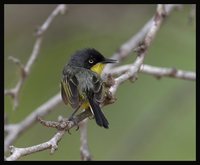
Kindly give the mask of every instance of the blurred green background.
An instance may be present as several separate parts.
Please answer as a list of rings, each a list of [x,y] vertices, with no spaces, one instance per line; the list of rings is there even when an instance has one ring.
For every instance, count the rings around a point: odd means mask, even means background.
[[[89,148],[94,160],[196,160],[196,116],[195,112],[196,108],[196,82],[170,78],[165,77],[159,80],[149,75],[145,75],[140,73],[138,79],[134,84],[128,81],[121,85],[116,94],[117,100],[114,104],[102,108],[111,124],[108,130],[101,128],[96,125],[94,120],[89,120],[88,125],[88,136]],[[156,5],[69,5],[69,11],[64,15],[59,15],[54,21],[44,36],[40,54],[32,68],[31,73],[23,87],[20,96],[20,107],[15,111],[12,110],[12,101],[10,97],[5,96],[5,112],[10,123],[14,123],[19,122],[36,108],[59,91],[59,84],[63,67],[68,60],[71,54],[80,49],[87,47],[91,47],[95,48],[108,57],[112,55],[119,47],[133,35],[137,33],[143,26],[153,15],[156,9]],[[146,64],[164,67],[174,67],[185,70],[195,71],[196,67],[196,23],[188,24],[188,17],[191,9],[191,5],[184,5],[183,9],[173,11],[163,24],[155,39],[149,49],[148,54],[145,59]],[[8,60],[8,56],[14,56],[18,58],[25,64],[28,59],[33,47],[35,40],[34,33],[35,29],[43,23],[57,5],[4,5],[5,15],[5,28],[4,41],[5,45],[4,64],[5,73],[4,80],[5,88],[11,88],[16,84],[19,78],[19,71],[13,63]],[[42,151],[22,158],[19,160],[80,160],[80,140],[79,131],[71,130],[72,135],[65,134],[64,138],[60,141],[58,150],[51,156],[49,150]],[[56,130],[46,128],[37,123],[19,137],[14,144],[16,147],[26,147],[47,141],[55,134]],[[72,112],[70,108],[61,103],[52,113],[44,118],[48,120],[57,120],[58,115],[67,116]],[[123,62],[125,63],[132,63],[136,56],[133,52],[130,57]]]

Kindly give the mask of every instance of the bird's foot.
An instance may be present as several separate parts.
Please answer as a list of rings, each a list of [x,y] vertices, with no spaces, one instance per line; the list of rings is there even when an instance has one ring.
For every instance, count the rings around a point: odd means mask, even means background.
[[[79,130],[79,126],[77,121],[76,121],[75,117],[71,116],[68,120],[69,121],[75,122],[73,123],[78,127],[75,129],[76,131]],[[69,133],[69,130],[68,131]]]

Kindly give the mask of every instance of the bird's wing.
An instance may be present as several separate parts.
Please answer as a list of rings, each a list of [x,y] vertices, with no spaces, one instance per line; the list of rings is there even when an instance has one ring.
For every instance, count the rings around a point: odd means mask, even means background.
[[[78,108],[79,105],[80,107],[79,100],[79,95],[77,87],[78,86],[78,82],[75,76],[73,76],[69,77],[65,75],[61,81],[61,95],[63,100],[65,104],[69,103],[72,107],[74,109]]]
[[[103,91],[104,87],[103,82],[99,76],[95,75],[94,74],[92,78],[93,84],[93,86],[94,98],[96,102],[101,103],[103,99],[103,97],[104,93],[103,95],[104,89]]]

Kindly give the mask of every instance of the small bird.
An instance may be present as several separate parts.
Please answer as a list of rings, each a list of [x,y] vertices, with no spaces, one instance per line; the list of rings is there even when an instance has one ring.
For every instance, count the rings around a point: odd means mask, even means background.
[[[118,61],[106,58],[100,53],[96,50],[92,48],[85,48],[74,53],[69,61],[69,63],[65,65],[62,72],[61,87],[61,93],[62,99],[65,104],[69,103],[74,110],[71,117],[80,109],[90,110],[94,116],[97,124],[102,127],[107,128],[109,124],[100,107],[100,103],[102,102],[104,85],[103,81],[101,77],[101,74],[106,63],[114,63]]]

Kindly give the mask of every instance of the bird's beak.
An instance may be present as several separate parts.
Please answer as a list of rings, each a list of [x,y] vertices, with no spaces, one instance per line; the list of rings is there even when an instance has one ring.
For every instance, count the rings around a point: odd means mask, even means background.
[[[105,58],[105,60],[101,63],[105,64],[110,63],[117,63],[118,61],[117,60]]]

